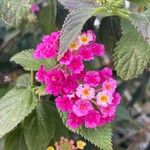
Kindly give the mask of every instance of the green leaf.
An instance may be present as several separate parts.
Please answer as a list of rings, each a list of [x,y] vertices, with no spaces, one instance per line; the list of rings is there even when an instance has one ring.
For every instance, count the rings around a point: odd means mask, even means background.
[[[94,129],[88,129],[84,127],[81,127],[83,128],[77,130],[78,135],[79,134],[86,139],[96,146],[104,150],[113,150],[112,147],[112,142],[111,144],[112,137],[112,133],[111,126],[112,125],[108,124],[102,127],[98,127]]]
[[[5,150],[28,150],[25,140],[23,130],[21,126],[18,126],[18,127],[14,129],[14,130],[7,134],[7,135],[5,139]]]
[[[16,88],[29,88],[30,84],[30,74],[26,74],[28,73],[24,74],[18,77],[16,81]]]
[[[29,150],[45,150],[50,142],[54,135],[55,129],[55,125],[53,113],[52,113],[50,108],[45,105],[47,104],[39,103],[35,111],[29,116],[25,119],[24,124],[24,132],[27,145]]]
[[[3,0],[2,7],[0,11],[1,16],[4,21],[5,22],[11,25],[18,26],[21,22],[21,21],[26,15],[30,8],[30,4],[34,2],[33,0],[19,1],[21,0]]]
[[[65,137],[65,138],[69,137],[69,132],[68,127],[67,129],[63,122],[58,112],[58,111],[55,106],[51,103],[51,105],[49,105],[50,109],[54,116],[55,120],[55,131],[54,138],[53,139],[55,143],[56,141],[60,140],[61,137]],[[48,106],[47,104],[46,106]]]
[[[106,17],[102,19],[100,27],[98,31],[98,35],[99,41],[103,43],[104,44],[107,51],[107,52],[112,53],[113,49],[115,48],[116,44],[119,40],[121,36],[121,30],[120,19],[117,17],[112,16],[110,17]]]
[[[135,13],[130,16],[132,17],[131,20],[132,24],[136,27],[138,31],[144,38],[149,44],[150,46],[150,9],[146,10],[145,12],[141,13]]]
[[[148,7],[150,7],[150,0],[129,0],[129,1],[134,3],[137,4],[142,5]]]
[[[22,90],[16,89],[12,89],[12,90],[7,93],[6,93],[4,97],[0,99],[0,138],[10,131],[15,127],[34,109],[37,104],[38,99],[37,98],[30,89],[28,90],[20,89]]]
[[[94,15],[95,15],[97,9],[95,9],[97,8],[92,6],[90,7],[83,8],[76,10],[72,11],[67,17],[65,20],[62,30],[60,38],[60,47],[61,51],[60,52],[59,57],[58,59],[62,57],[65,52],[68,48],[69,46],[75,39],[80,32],[83,26],[88,19]]]
[[[43,65],[44,65],[48,68],[49,68],[53,67],[56,63],[56,61],[52,59],[51,59],[35,60],[32,55],[33,55],[33,51],[32,49],[30,50],[26,50],[19,53],[12,57],[10,61],[14,61],[16,64],[20,64],[24,69],[30,71],[28,70],[33,71],[37,71],[40,66]]]
[[[150,46],[146,43],[142,37],[137,31],[131,24],[129,21],[125,20],[123,20],[122,23],[123,36],[122,37],[114,51],[114,61],[115,69],[120,77],[126,80],[131,79],[136,77],[143,72],[150,60]]]
[[[65,8],[70,10],[71,11],[76,10],[80,8],[92,6],[92,5],[95,6],[93,5],[98,5],[96,1],[97,0],[57,0],[63,5],[64,5]]]
[[[112,125],[108,124],[102,127],[98,127],[94,129],[88,129],[84,127],[82,127],[76,130],[77,131],[73,130],[72,131],[76,133],[77,133],[93,144],[98,147],[104,150],[112,150],[112,142],[111,144],[112,138],[112,131],[111,126]],[[64,123],[65,125],[66,123],[67,115],[65,113],[61,113],[60,111],[60,115]]]
[[[55,22],[56,18],[56,10],[57,6],[56,4],[56,0],[49,0],[49,5],[46,5],[48,6],[42,8],[39,13],[38,12],[40,26],[41,26],[44,33],[44,34],[48,34],[56,30]]]

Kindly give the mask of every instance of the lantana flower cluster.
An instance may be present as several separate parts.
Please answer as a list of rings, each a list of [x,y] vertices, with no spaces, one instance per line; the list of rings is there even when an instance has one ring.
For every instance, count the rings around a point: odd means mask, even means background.
[[[119,104],[121,99],[120,95],[116,91],[117,83],[113,76],[112,70],[110,68],[106,67],[100,70],[87,71],[83,62],[93,60],[95,56],[103,56],[105,53],[105,49],[103,44],[96,43],[96,37],[94,33],[90,30],[79,35],[74,42],[72,42],[70,46],[62,58],[58,62],[56,66],[50,69],[46,70],[45,66],[41,66],[36,74],[36,79],[43,84],[45,84],[47,94],[53,94],[56,98],[55,100],[57,108],[62,112],[67,113],[67,124],[70,128],[75,129],[80,127],[83,125],[87,128],[95,128],[99,126],[102,126],[113,121],[114,120],[117,107]],[[47,59],[56,58],[59,54],[59,42],[60,32],[55,32],[50,35],[47,35],[43,37],[42,41],[37,47],[34,53],[34,59]]]

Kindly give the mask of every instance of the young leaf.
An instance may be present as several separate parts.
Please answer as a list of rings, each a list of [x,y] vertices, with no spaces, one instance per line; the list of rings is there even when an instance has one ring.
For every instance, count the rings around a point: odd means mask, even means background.
[[[150,46],[146,43],[142,37],[137,31],[131,24],[129,21],[125,20],[123,20],[122,23],[123,35],[121,39],[118,43],[118,46],[115,48],[114,53],[114,61],[115,69],[120,77],[126,80],[134,78],[141,74],[142,72],[146,67],[149,62],[150,58]]]
[[[97,7],[90,6],[89,7],[83,8],[76,10],[72,11],[67,17],[65,20],[61,33],[60,40],[60,51],[61,49],[58,59],[62,57],[65,52],[68,48],[69,46],[75,39],[80,32],[83,26],[88,19],[94,15],[97,9],[95,8]]]
[[[38,14],[40,26],[41,26],[43,31],[45,34],[49,34],[55,30],[56,30],[55,22],[56,18],[56,8],[57,8],[56,4],[56,0],[49,0],[49,5],[46,5],[48,6],[42,8]]]
[[[5,150],[28,150],[25,140],[23,130],[21,126],[18,126],[18,127],[14,129],[14,130],[7,134],[7,135],[5,139]]]
[[[112,142],[111,144],[112,138],[112,131],[111,126],[112,125],[108,124],[102,127],[98,127],[94,129],[88,129],[84,127],[80,127],[82,128],[75,130],[77,131],[73,130],[72,131],[76,133],[77,133],[93,144],[98,147],[104,150],[112,150]],[[60,115],[65,125],[66,123],[66,121],[67,117],[65,113],[61,113],[60,111]]]
[[[30,50],[26,50],[19,53],[12,57],[10,61],[14,61],[16,64],[20,64],[24,69],[30,71],[28,70],[33,71],[39,70],[38,69],[41,65],[45,65],[47,68],[51,68],[52,67],[56,64],[55,60],[50,59],[36,60],[34,59],[32,55],[33,55],[33,51],[32,49]]]
[[[150,9],[146,10],[145,12],[141,13],[135,13],[130,16],[132,17],[131,20],[132,24],[136,27],[138,31],[144,38],[149,44],[150,46]]]
[[[98,5],[96,1],[97,0],[57,0],[63,5],[64,5],[65,8],[71,11],[76,10],[80,8],[92,6],[92,5],[95,6],[93,5]]]
[[[18,90],[20,89],[12,89],[12,90],[5,94],[3,98],[0,99],[0,138],[13,129],[34,109],[37,104],[38,99],[37,98],[33,93],[32,90],[24,89]]]
[[[55,123],[53,113],[50,111],[52,110],[45,105],[47,104],[39,103],[37,106],[36,110],[29,116],[25,119],[23,126],[24,126],[24,132],[27,145],[29,150],[45,150],[50,142],[54,135],[55,129]]]
[[[22,17],[25,17],[30,8],[30,4],[31,4],[35,1],[33,0],[28,0],[24,1],[16,0],[3,0],[3,3],[1,3],[0,4],[2,4],[2,7],[0,7],[1,8],[0,12],[1,16],[4,21],[5,22],[11,25],[17,26],[22,22],[20,21],[24,18]]]

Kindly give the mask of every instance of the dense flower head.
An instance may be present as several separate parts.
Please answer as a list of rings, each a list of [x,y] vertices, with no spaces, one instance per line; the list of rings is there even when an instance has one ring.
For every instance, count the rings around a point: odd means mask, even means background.
[[[35,59],[42,59],[55,58],[57,55],[59,48],[59,40],[60,32],[55,32],[50,35],[47,35],[43,36],[42,41],[42,42],[38,44],[34,53],[34,55],[33,53]]]
[[[36,79],[43,84],[45,84],[45,89],[47,94],[52,94],[56,96],[55,103],[56,101],[56,106],[61,112],[66,113],[67,117],[66,122],[69,127],[73,129],[79,128],[83,125],[87,128],[95,128],[99,126],[103,126],[108,123],[112,122],[115,118],[116,109],[120,103],[121,99],[120,95],[116,91],[117,85],[117,81],[113,78],[113,74],[112,69],[106,67],[102,69],[98,70],[87,71],[84,62],[92,60],[96,56],[103,56],[105,52],[105,48],[103,44],[96,43],[96,37],[93,31],[89,30],[89,31],[81,33],[71,44],[61,59],[59,60],[57,65],[52,68],[47,70],[44,66],[40,67],[36,75]],[[57,58],[59,51],[59,38],[60,32],[55,32],[50,35],[44,36],[41,43],[37,47],[34,53],[34,57],[37,59],[50,58]]]

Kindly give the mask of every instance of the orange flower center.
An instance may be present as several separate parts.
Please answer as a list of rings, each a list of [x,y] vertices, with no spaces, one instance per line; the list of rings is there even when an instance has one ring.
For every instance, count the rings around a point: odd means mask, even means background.
[[[84,36],[82,36],[81,39],[83,42],[87,42],[88,41],[88,37]]]
[[[100,97],[100,101],[105,102],[107,102],[108,99],[107,96],[103,95]]]
[[[77,43],[75,41],[70,44],[70,48],[73,49],[77,48]]]
[[[89,89],[85,89],[84,88],[83,93],[85,96],[89,96],[90,94]]]

